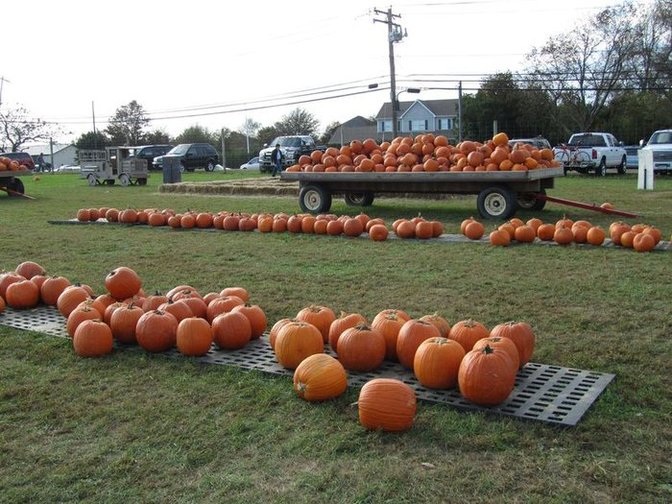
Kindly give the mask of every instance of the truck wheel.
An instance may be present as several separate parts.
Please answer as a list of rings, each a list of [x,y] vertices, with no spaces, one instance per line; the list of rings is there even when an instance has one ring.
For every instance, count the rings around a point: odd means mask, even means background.
[[[490,187],[481,191],[477,198],[477,206],[479,213],[483,218],[500,219],[505,220],[512,216],[516,210],[516,198],[513,192],[504,187]]]
[[[205,170],[208,172],[210,172],[214,171],[215,167],[215,166],[214,162],[210,160],[207,164]]]
[[[626,174],[627,170],[627,161],[626,156],[623,156],[622,160],[617,169],[618,174]]]
[[[129,185],[130,183],[130,178],[127,174],[123,174],[119,176],[120,185],[123,187],[125,187]]]
[[[311,213],[321,213],[326,212],[330,209],[332,201],[332,197],[330,193],[321,186],[313,185],[301,187],[299,195],[299,203],[302,210]]]
[[[96,185],[97,185],[97,180],[95,175],[91,174],[90,173],[87,177],[88,185],[92,187]]]
[[[24,194],[24,190],[25,191],[23,182],[17,177],[13,177],[11,181],[6,184],[6,188],[11,192],[6,193],[11,197],[17,197],[20,195]]]
[[[345,203],[349,206],[370,206],[373,202],[374,198],[374,194],[371,192],[346,192],[344,196]]]
[[[518,207],[525,210],[533,210],[538,211],[542,210],[545,206],[547,200],[541,199],[537,199],[536,196],[538,194],[545,195],[546,193],[544,189],[541,189],[538,193],[522,193],[518,195],[517,202]]]
[[[607,170],[605,158],[602,158],[598,166],[595,170],[595,175],[598,176],[606,176],[606,170]]]

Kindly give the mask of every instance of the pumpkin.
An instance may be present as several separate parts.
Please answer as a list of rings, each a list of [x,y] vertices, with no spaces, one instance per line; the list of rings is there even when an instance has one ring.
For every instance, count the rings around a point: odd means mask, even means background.
[[[142,281],[136,272],[130,268],[123,266],[121,266],[108,273],[104,281],[105,287],[110,294],[116,299],[121,300],[134,296],[141,289]]]
[[[553,236],[553,241],[560,245],[568,245],[572,243],[574,239],[574,235],[570,227],[557,227],[556,225],[556,229]]]
[[[85,307],[90,308],[96,310],[100,314],[101,320],[107,307],[96,299],[90,298],[81,302],[75,309],[77,309]]]
[[[207,306],[204,300],[199,295],[197,296],[183,296],[178,299],[174,298],[175,301],[179,301],[185,303],[192,310],[193,316],[203,318],[207,318]]]
[[[322,335],[318,329],[311,324],[301,321],[287,323],[279,332],[275,342],[275,352],[278,362],[284,367],[290,369],[295,369],[307,356],[324,352],[324,344]]]
[[[99,357],[111,353],[113,348],[113,337],[110,328],[103,322],[99,320],[84,320],[76,329],[73,336],[73,347],[76,354],[82,357]]]
[[[7,305],[15,309],[26,309],[33,308],[39,303],[40,297],[40,292],[36,284],[29,280],[23,279],[12,283],[7,286],[5,296],[5,300]]]
[[[372,241],[383,241],[387,240],[389,233],[387,227],[383,224],[375,224],[369,228],[368,232],[369,236]]]
[[[237,312],[229,312],[218,315],[213,319],[212,324],[213,339],[219,349],[230,350],[243,348],[250,341],[252,334],[252,328],[249,320],[243,313]]]
[[[435,312],[434,314],[421,316],[420,319],[421,320],[428,322],[436,326],[439,331],[441,337],[447,338],[450,332],[451,327],[449,322],[446,319]]]
[[[296,319],[284,318],[277,321],[273,326],[269,332],[269,343],[272,349],[274,349],[277,336],[281,328],[288,323],[292,321],[297,321]]]
[[[4,310],[6,306],[4,299],[1,296],[0,299],[0,312],[1,314]]]
[[[143,314],[139,319],[136,326],[136,338],[139,345],[147,351],[155,353],[167,351],[175,345],[178,322],[176,318],[170,313],[157,309]]]
[[[187,356],[201,356],[206,354],[210,349],[214,338],[213,331],[209,323],[205,319],[197,317],[190,317],[179,322],[176,333],[176,345],[179,352]]]
[[[358,414],[361,425],[368,430],[381,430],[389,432],[400,432],[410,429],[414,422],[417,405],[415,393],[411,387],[399,380],[388,378],[377,378],[365,383],[360,392],[358,402]]]
[[[535,335],[530,325],[525,322],[520,322],[511,321],[499,324],[492,328],[490,332],[490,337],[502,337],[511,339],[514,343],[518,351],[520,362],[520,367],[524,366],[530,359],[533,353],[535,344]]]
[[[150,295],[146,297],[142,305],[142,308],[145,312],[157,309],[162,304],[168,302],[168,297],[162,294],[158,291],[156,291],[155,294]]]
[[[5,272],[0,274],[0,297],[6,298],[6,293],[8,286],[13,283],[25,280],[23,276],[13,272]]]
[[[54,276],[52,277],[47,277],[40,289],[41,298],[44,304],[52,306],[56,305],[58,298],[65,289],[72,284],[70,282],[67,278],[59,276]]]
[[[309,305],[311,306],[301,309],[294,318],[311,324],[318,328],[322,335],[325,343],[329,341],[329,332],[331,325],[336,319],[334,312],[328,307],[317,305]]]
[[[251,339],[257,339],[263,335],[267,327],[267,318],[263,310],[257,305],[243,304],[245,305],[238,305],[233,308],[232,312],[239,312],[248,318],[251,326]]]
[[[343,234],[350,237],[357,237],[361,235],[364,231],[364,226],[361,220],[354,217],[346,219],[343,225]]]
[[[95,309],[89,306],[84,305],[80,306],[70,313],[66,323],[66,330],[70,337],[73,337],[76,330],[79,325],[86,320],[97,320],[102,321],[102,315]]]
[[[489,334],[488,330],[483,324],[472,319],[468,319],[457,322],[451,329],[449,336],[449,338],[456,341],[461,344],[466,352],[470,351],[477,341],[488,336]]]
[[[505,247],[510,245],[511,239],[510,234],[506,231],[501,229],[497,229],[492,231],[489,235],[489,240],[491,245],[496,246],[501,246]]]
[[[413,370],[414,356],[420,344],[424,341],[433,337],[440,337],[440,332],[433,324],[420,320],[412,319],[405,322],[401,328],[398,334],[396,351],[400,364],[406,368]]]
[[[345,330],[341,335],[338,341],[338,359],[347,370],[359,372],[367,372],[379,368],[385,358],[386,350],[386,343],[384,338],[380,332],[364,324],[358,324],[357,326]]]
[[[414,373],[419,382],[427,388],[440,389],[450,389],[455,387],[460,364],[466,352],[458,342],[442,337],[436,337],[423,341],[415,353],[413,367]]]
[[[194,314],[189,305],[182,301],[169,301],[159,306],[158,310],[163,311],[169,313],[175,317],[178,323],[182,320],[186,318],[193,317]]]
[[[18,265],[15,271],[16,274],[20,275],[29,280],[38,275],[46,276],[46,271],[42,266],[35,262],[31,261],[24,261]]]
[[[480,240],[483,235],[485,231],[483,224],[475,220],[471,221],[473,222],[468,223],[465,228],[464,235],[468,238],[472,240]]]
[[[406,320],[402,318],[394,311],[389,312],[382,312],[376,315],[371,325],[372,328],[377,330],[384,337],[386,348],[385,359],[391,361],[398,361],[396,348],[399,332]]]
[[[347,389],[347,375],[343,366],[338,360],[331,356],[323,353],[317,353],[306,358],[298,365],[294,373],[293,380],[293,388],[300,398],[309,401],[320,401],[332,399],[341,395]]]
[[[489,406],[497,405],[506,400],[513,390],[515,385],[516,371],[509,355],[505,350],[494,349],[487,344],[483,349],[469,351],[463,358],[458,371],[458,383],[461,395],[468,400],[478,405]]]
[[[232,311],[237,306],[246,304],[244,300],[237,296],[231,295],[223,296],[215,299],[208,304],[206,311],[206,317],[209,322],[212,322],[216,316]]]
[[[537,236],[540,240],[545,241],[552,241],[555,233],[556,227],[552,224],[546,223],[540,225],[537,229]]]
[[[643,232],[636,235],[633,240],[633,248],[638,252],[649,252],[653,250],[656,246],[656,242],[654,236],[649,233]],[[13,284],[12,287],[15,285],[17,284]]]
[[[509,356],[514,366],[514,370],[516,373],[520,366],[520,359],[518,350],[513,340],[503,337],[490,337],[490,336],[480,340],[474,344],[472,350],[481,350],[486,346],[490,346],[492,349],[505,351]]]
[[[503,132],[498,132],[500,133],[495,134],[492,139],[493,144],[498,147],[501,146],[507,146],[509,141],[507,134]]]
[[[103,321],[109,325],[114,311],[127,305],[126,303],[120,302],[114,302],[106,307],[102,316]]]
[[[514,235],[515,240],[522,243],[531,243],[535,240],[536,232],[534,228],[526,224],[524,224],[515,228]]]
[[[62,315],[67,318],[74,309],[82,302],[88,299],[91,299],[89,292],[84,288],[80,286],[76,286],[72,285],[65,288],[58,298],[56,304],[57,308]]]
[[[109,324],[112,331],[113,337],[122,343],[129,344],[133,344],[137,343],[136,336],[136,327],[139,320],[145,313],[141,307],[132,304],[120,307],[112,313]]]
[[[220,296],[224,297],[229,296],[235,296],[243,300],[244,304],[245,303],[249,302],[250,297],[248,292],[245,288],[241,287],[228,287],[220,290]]]
[[[338,341],[342,333],[347,329],[354,327],[359,324],[366,324],[367,322],[366,318],[362,315],[358,313],[349,313],[341,312],[340,317],[332,322],[329,328],[328,339],[329,344],[334,352],[338,351],[337,347]]]

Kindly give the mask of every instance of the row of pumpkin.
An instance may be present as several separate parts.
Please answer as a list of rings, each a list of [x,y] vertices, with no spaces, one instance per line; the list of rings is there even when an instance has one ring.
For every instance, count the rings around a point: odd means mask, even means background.
[[[355,140],[341,148],[329,147],[325,151],[315,150],[309,155],[301,155],[296,164],[287,168],[287,172],[430,172],[449,171],[453,172],[472,171],[523,171],[557,167],[561,166],[551,149],[540,149],[528,144],[520,143],[510,146],[507,134],[500,131],[492,139],[484,142],[465,140],[454,146],[449,143],[447,137],[430,133],[414,136],[397,137],[390,142],[379,143],[370,138],[363,141]]]
[[[437,313],[414,319],[401,309],[386,309],[377,314],[370,325],[363,315],[355,313],[336,315],[329,307],[312,305],[299,311],[294,318],[281,319],[270,329],[269,342],[281,366],[294,370],[294,388],[299,396],[309,401],[321,401],[340,396],[347,388],[347,371],[364,372],[376,370],[385,360],[396,361],[414,373],[420,383],[429,388],[450,389],[458,385],[461,395],[476,404],[493,405],[503,402],[513,390],[518,369],[528,362],[534,348],[535,338],[530,326],[524,322],[499,324],[490,331],[481,323],[465,319],[452,325]],[[144,295],[141,278],[129,267],[114,268],[105,278],[106,293],[96,297],[87,285],[73,285],[64,277],[47,277],[44,268],[35,262],[25,261],[13,272],[0,274],[0,312],[5,302],[15,309],[27,309],[42,303],[55,306],[67,320],[65,329],[72,338],[74,352],[83,357],[97,357],[112,353],[115,339],[122,344],[137,344],[149,352],[163,352],[175,347],[185,356],[205,355],[214,344],[222,350],[238,349],[263,335],[267,327],[266,315],[259,306],[249,304],[249,294],[243,287],[232,287],[202,295],[190,285],[178,285],[165,294]],[[411,427],[415,413],[415,392],[400,380],[376,379],[366,384],[360,393],[359,411],[361,423],[367,428],[397,431]],[[337,358],[324,353],[327,342]]]

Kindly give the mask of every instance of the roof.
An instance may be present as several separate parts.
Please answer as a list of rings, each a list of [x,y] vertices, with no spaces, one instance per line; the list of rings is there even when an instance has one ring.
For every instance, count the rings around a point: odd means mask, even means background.
[[[45,155],[51,155],[51,148],[50,144],[37,144],[35,145],[27,146],[22,150],[28,153],[32,156],[38,156],[41,152]],[[53,143],[53,153],[55,154],[70,147],[76,147],[72,144],[59,144]]]
[[[418,101],[422,104],[436,116],[456,116],[458,112],[458,100],[454,99],[449,99],[447,100],[425,100],[405,101],[399,102],[399,108],[398,115],[401,115],[410,107]],[[377,114],[376,119],[384,119],[392,117],[392,111],[391,102],[385,102]]]

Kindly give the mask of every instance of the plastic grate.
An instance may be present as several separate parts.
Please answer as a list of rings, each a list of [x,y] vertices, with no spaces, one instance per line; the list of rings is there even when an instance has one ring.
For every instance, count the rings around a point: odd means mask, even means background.
[[[419,400],[446,405],[459,409],[497,414],[565,426],[575,426],[614,378],[614,374],[596,372],[537,363],[528,363],[518,374],[514,390],[505,402],[495,407],[482,407],[467,401],[454,390],[436,390],[428,389],[419,384],[411,372],[405,369],[399,363],[386,362],[376,371],[365,373],[348,372],[348,386],[359,388],[371,379],[383,377],[399,379],[413,388]],[[278,364],[266,336],[251,342],[242,349],[233,351],[218,350],[213,347],[205,356],[195,359],[202,363],[231,366],[289,377],[293,377],[293,372],[282,367]],[[0,324],[17,329],[34,331],[60,337],[68,337],[63,316],[54,307],[39,307],[31,310],[18,311],[7,308],[0,316]],[[176,349],[162,355],[174,358],[183,358]],[[118,350],[138,347],[117,346]]]

